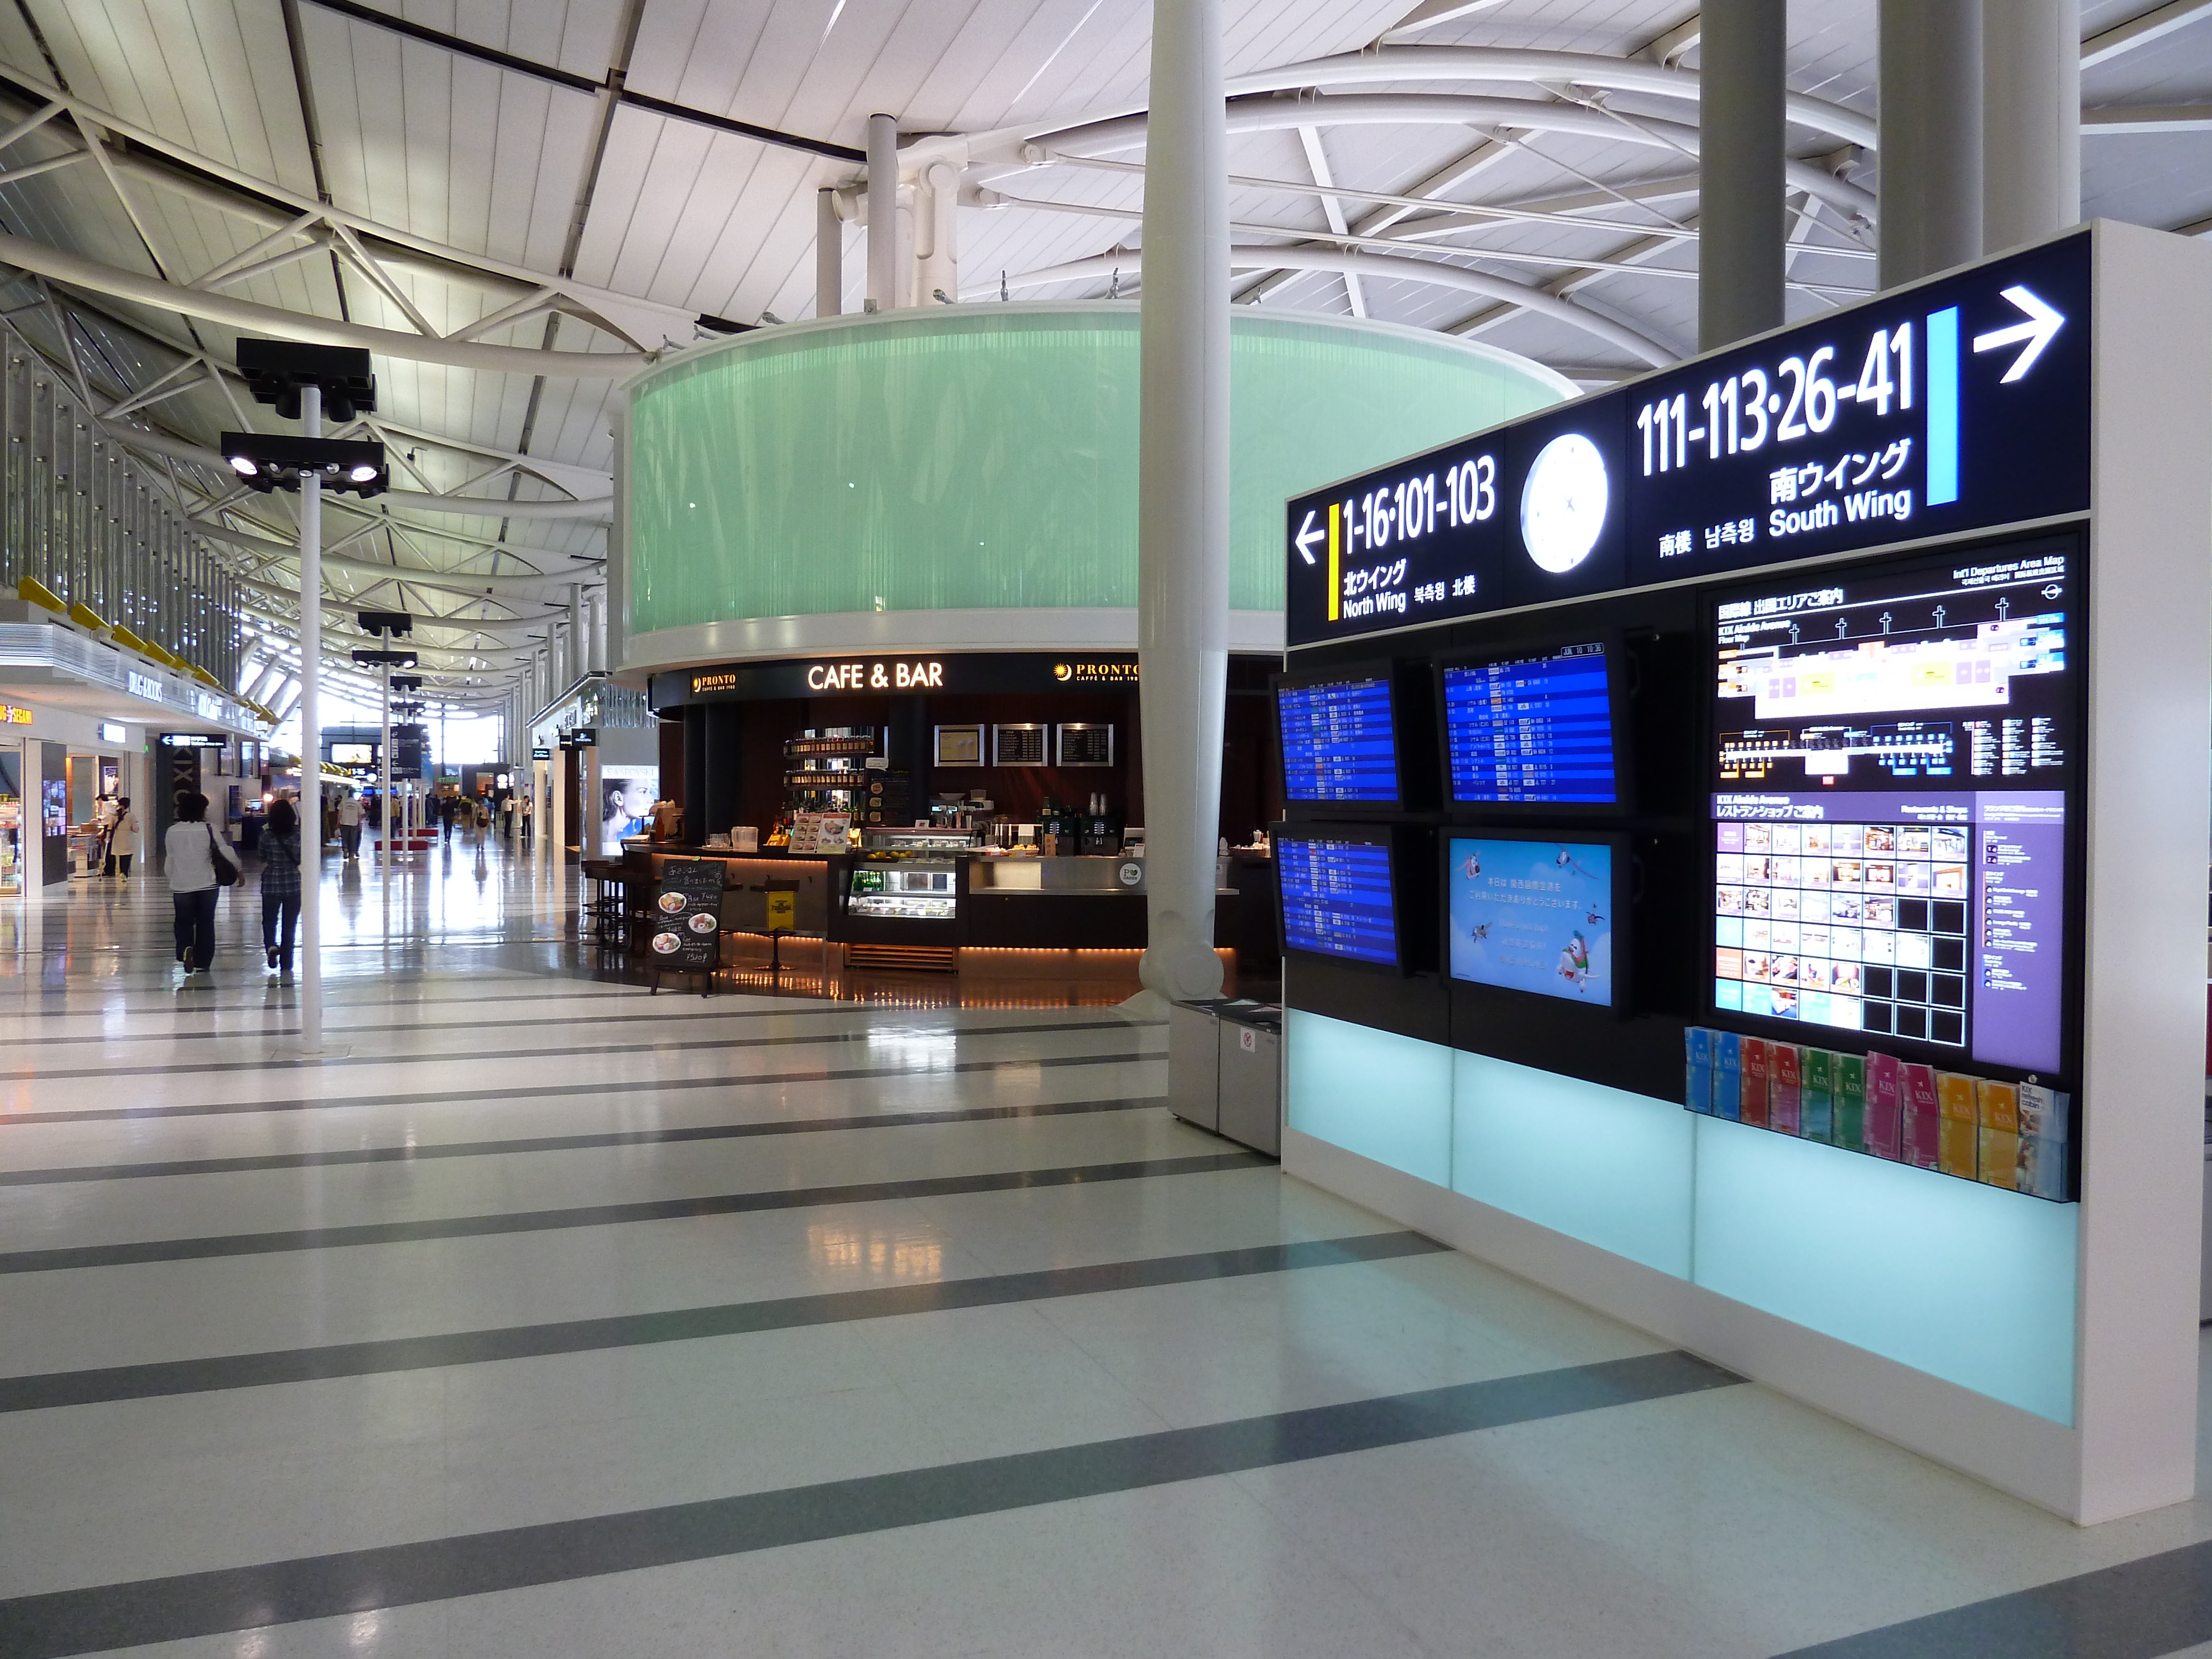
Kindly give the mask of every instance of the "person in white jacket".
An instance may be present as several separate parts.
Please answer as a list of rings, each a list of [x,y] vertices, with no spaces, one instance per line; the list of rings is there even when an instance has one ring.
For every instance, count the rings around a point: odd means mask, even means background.
[[[118,873],[126,880],[131,875],[132,861],[137,851],[140,825],[129,798],[121,798],[118,801],[109,826],[107,862],[109,873]]]
[[[216,872],[220,865],[235,876],[240,867],[239,858],[205,819],[210,800],[204,793],[191,793],[178,797],[175,818],[164,836],[165,866],[173,899],[177,959],[185,965],[186,976],[210,972],[215,945],[214,924],[220,886]]]

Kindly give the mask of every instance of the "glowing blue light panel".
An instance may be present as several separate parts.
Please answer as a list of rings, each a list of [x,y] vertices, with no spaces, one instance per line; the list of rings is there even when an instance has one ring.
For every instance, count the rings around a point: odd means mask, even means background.
[[[1399,789],[1390,689],[1386,680],[1378,677],[1279,690],[1278,697],[1286,798],[1293,801],[1396,803]]]
[[[1595,641],[1534,657],[1445,668],[1444,702],[1452,799],[1458,803],[1612,805],[1617,801],[1614,733],[1604,646]]]
[[[1399,960],[1389,848],[1386,846],[1347,840],[1284,837],[1278,845],[1285,948],[1386,966],[1396,966]]]

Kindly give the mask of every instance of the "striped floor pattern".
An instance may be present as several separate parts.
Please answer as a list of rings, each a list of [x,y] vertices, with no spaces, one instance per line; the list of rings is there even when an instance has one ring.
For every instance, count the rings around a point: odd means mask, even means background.
[[[297,992],[260,968],[256,902],[227,896],[216,973],[187,983],[173,964],[161,882],[76,883],[0,920],[0,1659],[122,1651],[239,1659],[323,1656],[794,1656],[920,1659],[1153,1655],[1509,1659],[1894,1659],[1943,1654],[2149,1659],[2212,1642],[2212,1505],[2081,1533],[1297,1182],[1164,1111],[1164,1031],[1103,1006],[900,1006],[744,994],[653,996],[605,971],[568,937],[574,887],[459,846],[394,873],[332,865],[321,896],[330,929],[328,1051],[299,1054]]]

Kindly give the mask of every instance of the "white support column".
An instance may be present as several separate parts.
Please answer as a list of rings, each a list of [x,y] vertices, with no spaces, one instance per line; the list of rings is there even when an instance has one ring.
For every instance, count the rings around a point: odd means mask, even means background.
[[[938,161],[927,167],[921,181],[925,188],[917,191],[915,223],[917,276],[914,303],[921,307],[957,301],[960,292],[957,264],[957,202],[960,171],[947,162]]]
[[[572,582],[568,586],[568,653],[567,672],[561,689],[564,690],[583,677],[588,665],[588,636],[585,623],[582,584]]]
[[[605,588],[593,591],[587,602],[587,650],[585,659],[588,672],[603,673],[607,670],[606,636],[606,595]]]
[[[388,947],[391,936],[390,908],[393,840],[400,816],[394,811],[391,668],[388,661],[381,665],[382,726],[380,755],[380,890],[382,901],[384,938]],[[380,642],[387,652],[394,644],[390,636],[383,636]]]
[[[1784,319],[1784,99],[1786,9],[1774,0],[1704,0],[1700,76],[1698,295],[1700,349],[1711,350],[1780,325]]]
[[[1224,94],[1218,0],[1155,0],[1151,70],[1152,111],[1144,216],[1145,279],[1141,305],[1139,629],[1149,933],[1139,975],[1154,1000],[1218,995],[1223,977],[1212,943],[1226,663],[1229,519],[1230,319]]]
[[[896,237],[898,169],[896,156],[896,119],[891,115],[879,113],[870,116],[867,132],[866,256],[866,310],[883,313],[896,307],[898,276]]]
[[[320,811],[321,525],[319,479],[310,471],[301,481],[299,517],[301,530],[301,903],[298,939],[301,967],[301,1047],[310,1056],[322,1052],[323,1005],[319,921],[323,829]],[[321,391],[317,386],[301,390],[302,431],[308,439],[322,436]]]
[[[844,234],[842,216],[839,213],[836,191],[826,188],[817,191],[816,220],[816,313],[817,319],[842,314],[843,287],[843,253]]]
[[[2081,69],[2079,0],[2002,0],[2002,24],[1983,33],[1983,247],[1997,253],[2071,226],[2081,219]]]
[[[1880,211],[1878,230],[1878,283],[1884,290],[1978,258],[1983,246],[1983,0],[1881,0],[1879,18]]]

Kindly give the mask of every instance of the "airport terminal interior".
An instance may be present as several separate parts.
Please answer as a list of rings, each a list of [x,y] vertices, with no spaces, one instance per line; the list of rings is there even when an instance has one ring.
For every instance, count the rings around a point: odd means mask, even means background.
[[[127,1653],[188,1659],[2142,1659],[2212,1655],[2212,0],[29,0],[0,3],[0,1659]]]

